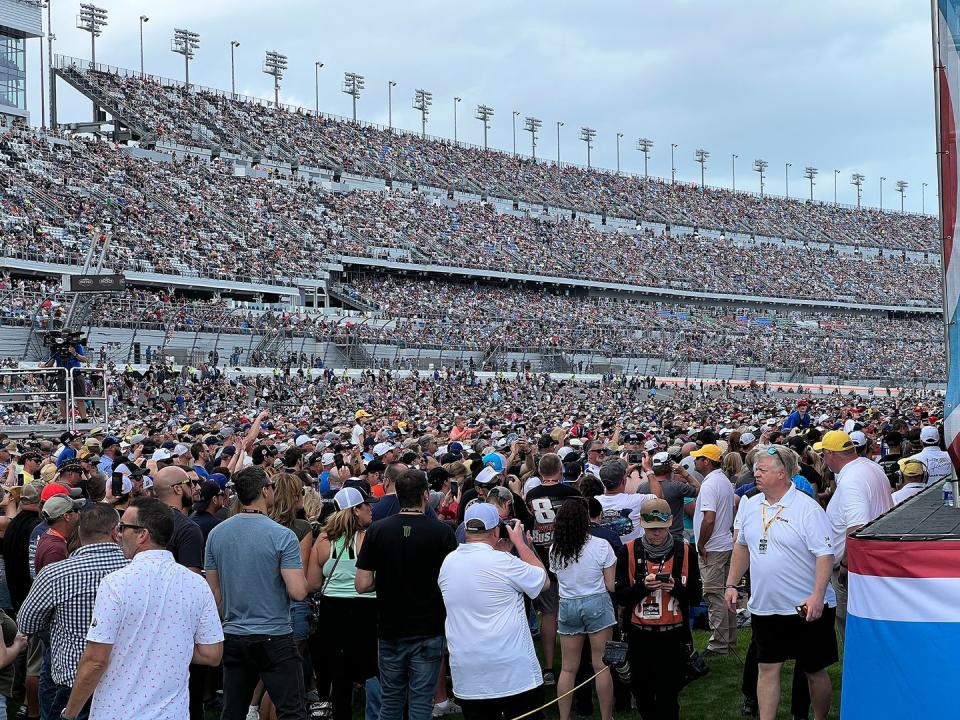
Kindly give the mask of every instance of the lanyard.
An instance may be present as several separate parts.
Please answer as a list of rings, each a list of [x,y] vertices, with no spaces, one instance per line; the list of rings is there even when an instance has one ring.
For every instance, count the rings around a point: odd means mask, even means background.
[[[766,515],[766,506],[761,503],[761,509],[763,532],[764,539],[766,539],[770,528],[783,509],[783,505],[779,505],[776,512],[767,522]]]

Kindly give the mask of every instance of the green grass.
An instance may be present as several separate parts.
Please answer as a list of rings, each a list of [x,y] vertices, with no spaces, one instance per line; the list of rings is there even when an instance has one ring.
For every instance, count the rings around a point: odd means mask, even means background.
[[[738,630],[738,651],[736,655],[709,658],[707,662],[710,668],[709,675],[689,685],[680,696],[681,716],[684,720],[739,720],[742,696],[740,688],[743,667],[742,660],[745,656],[751,636],[748,628]],[[793,662],[787,662],[782,673],[780,711],[778,717],[789,719]],[[829,718],[839,718],[839,709],[841,682],[841,665],[837,663],[829,669],[834,691],[832,709]],[[706,646],[709,632],[699,630],[694,632],[695,645],[699,650]],[[354,718],[363,719],[363,695],[358,691],[354,705]],[[636,712],[616,714],[617,720],[640,717]],[[547,718],[559,717],[555,704],[546,710]],[[555,664],[558,671],[560,664],[560,650],[558,645],[555,658]],[[556,697],[554,688],[548,688],[546,695],[548,700]],[[219,714],[207,713],[208,720],[219,718]],[[594,718],[600,717],[595,704]],[[539,656],[541,646],[537,642],[536,646]],[[461,716],[447,716],[454,719]]]

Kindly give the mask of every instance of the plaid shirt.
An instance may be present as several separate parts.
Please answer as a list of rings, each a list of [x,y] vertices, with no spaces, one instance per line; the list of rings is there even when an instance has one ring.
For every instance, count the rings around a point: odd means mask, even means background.
[[[59,685],[72,687],[78,665],[86,643],[85,638],[91,622],[98,588],[104,576],[127,565],[120,546],[112,543],[98,543],[79,547],[69,558],[44,567],[34,581],[31,589],[17,615],[20,632],[30,635],[49,629],[51,636],[51,669],[53,681]]]

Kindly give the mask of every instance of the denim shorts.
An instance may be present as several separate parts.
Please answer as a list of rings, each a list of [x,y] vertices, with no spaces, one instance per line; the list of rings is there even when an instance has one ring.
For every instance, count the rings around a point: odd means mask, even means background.
[[[571,635],[595,633],[615,625],[616,619],[612,602],[608,593],[601,593],[593,595],[575,598],[559,598],[558,633],[562,635]]]

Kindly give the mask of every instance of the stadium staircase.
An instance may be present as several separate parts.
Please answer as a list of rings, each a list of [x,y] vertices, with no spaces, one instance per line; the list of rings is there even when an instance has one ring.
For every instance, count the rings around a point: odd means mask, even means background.
[[[61,67],[65,60],[60,56],[55,56],[55,62],[54,73],[78,91],[92,100],[101,108],[114,118],[117,123],[129,129],[136,138],[141,139],[153,136],[141,125],[113,98],[108,97],[102,94],[99,89],[89,82],[85,76],[69,65]]]
[[[361,368],[375,367],[375,359],[357,338],[350,336],[339,337],[334,340],[334,344],[337,350],[350,361],[350,367]]]
[[[554,373],[571,373],[575,371],[575,367],[573,363],[560,348],[545,348],[541,355],[541,370],[545,372]]]
[[[340,302],[344,308],[366,312],[376,312],[376,308],[363,300],[352,296],[345,291],[341,285],[334,285],[332,284],[327,286],[327,293],[329,297]]]

